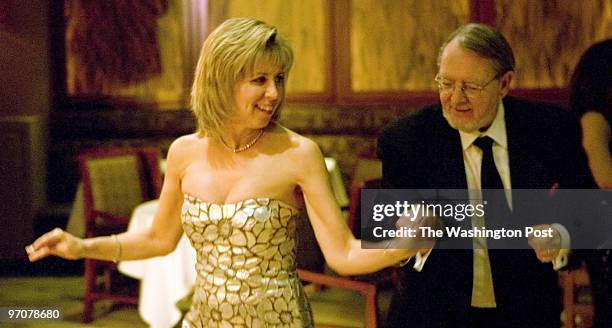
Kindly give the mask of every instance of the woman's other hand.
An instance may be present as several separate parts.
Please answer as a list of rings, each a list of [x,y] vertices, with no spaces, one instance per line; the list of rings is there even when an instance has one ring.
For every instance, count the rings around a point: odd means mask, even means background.
[[[51,255],[53,255],[67,259],[74,260],[82,257],[83,243],[83,239],[75,237],[59,228],[55,228],[40,237],[30,245],[26,246],[25,249],[31,262],[37,261]]]

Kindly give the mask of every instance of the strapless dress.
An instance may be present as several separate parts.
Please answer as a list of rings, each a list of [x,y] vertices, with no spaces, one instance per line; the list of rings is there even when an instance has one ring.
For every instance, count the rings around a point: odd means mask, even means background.
[[[311,310],[296,271],[296,222],[299,213],[298,209],[282,201],[269,198],[255,198],[228,204],[220,204],[210,203],[189,195],[185,195],[181,218],[185,233],[197,254],[196,270],[197,277],[191,306],[182,323],[183,327],[313,327]]]

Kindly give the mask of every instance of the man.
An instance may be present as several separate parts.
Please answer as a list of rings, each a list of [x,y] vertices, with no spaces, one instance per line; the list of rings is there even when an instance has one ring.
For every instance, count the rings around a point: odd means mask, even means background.
[[[438,60],[439,71],[435,79],[439,87],[441,102],[391,124],[382,132],[379,141],[379,157],[383,162],[383,183],[385,188],[404,189],[429,189],[434,188],[479,190],[492,188],[483,181],[485,148],[491,150],[501,189],[591,188],[593,183],[581,148],[579,126],[563,111],[549,105],[523,101],[506,96],[514,75],[514,57],[511,47],[502,35],[491,27],[480,24],[468,24],[455,31],[442,47]],[[397,288],[391,304],[387,325],[395,327],[560,327],[560,298],[556,270],[566,265],[566,252],[560,249],[572,240],[564,226],[548,222],[537,227],[553,229],[555,238],[535,239],[528,244],[535,249],[508,250],[466,249],[461,250],[433,249],[418,255],[414,261],[401,269]],[[513,215],[520,213],[520,205],[510,199],[508,203]],[[479,136],[491,138],[492,144],[481,146]]]

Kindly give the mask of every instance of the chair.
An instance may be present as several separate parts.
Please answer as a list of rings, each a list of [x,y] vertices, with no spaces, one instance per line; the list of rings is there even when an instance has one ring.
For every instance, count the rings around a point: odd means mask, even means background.
[[[358,156],[356,160],[352,175],[349,196],[350,194],[348,224],[355,236],[360,237],[361,232],[358,228],[360,221],[360,204],[361,190],[367,188],[380,188],[380,180],[382,177],[382,163],[374,154],[366,153]]]
[[[319,328],[332,327],[360,327],[375,328],[378,324],[378,318],[382,316],[390,303],[390,293],[379,291],[377,285],[364,281],[358,281],[351,277],[344,277],[334,274],[326,265],[325,260],[316,240],[314,233],[306,212],[302,211],[297,221],[298,238],[297,243],[297,264],[299,277],[305,284],[305,290],[308,297],[313,314],[315,326]]]
[[[592,324],[594,313],[592,302],[588,291],[590,287],[590,279],[585,265],[580,266],[582,267],[565,271],[559,272],[559,282],[563,291],[563,311],[564,317],[563,328],[575,328],[590,327]]]
[[[355,281],[348,277],[341,277],[329,272],[306,213],[302,211],[297,221],[297,229],[299,238],[297,240],[297,262],[299,278],[305,283],[305,290],[312,309],[316,327],[320,328],[327,327],[377,327],[377,286],[366,282]]]
[[[382,187],[382,163],[373,153],[364,153],[357,157],[353,170],[350,187],[350,195],[348,225],[354,235],[358,238],[362,238],[361,231],[361,192],[365,189],[378,189]],[[388,287],[397,281],[397,270],[394,268],[387,268],[377,272],[353,277],[353,279],[372,283],[379,287]]]
[[[83,184],[85,219],[85,234],[87,238],[109,235],[126,231],[132,210],[139,204],[159,197],[161,181],[159,167],[159,153],[156,149],[146,148],[112,148],[85,151],[78,156],[78,161],[81,180]],[[85,285],[84,308],[82,318],[83,323],[92,321],[93,306],[96,301],[104,299],[126,304],[138,304],[138,295],[123,293],[119,292],[112,282],[121,277],[114,262],[85,259]],[[98,276],[101,272],[103,276],[103,284],[98,284]]]
[[[302,281],[311,283],[318,286],[326,287],[309,289],[305,287],[313,313],[315,323],[315,327],[321,328],[326,327],[357,327],[376,328],[378,323],[377,289],[375,285],[366,282],[356,281],[346,277],[334,276],[329,274],[319,273],[301,269],[297,269],[299,277]]]

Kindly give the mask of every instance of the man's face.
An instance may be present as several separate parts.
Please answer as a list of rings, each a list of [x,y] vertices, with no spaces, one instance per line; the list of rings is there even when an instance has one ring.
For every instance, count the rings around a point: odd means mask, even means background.
[[[444,117],[453,128],[466,132],[471,132],[479,130],[484,131],[490,126],[496,115],[499,103],[509,90],[509,85],[513,76],[513,72],[508,72],[497,78],[491,60],[483,57],[470,50],[462,48],[457,40],[453,40],[446,47],[442,53],[438,75],[438,79],[445,88],[440,88],[440,98],[442,105]]]

